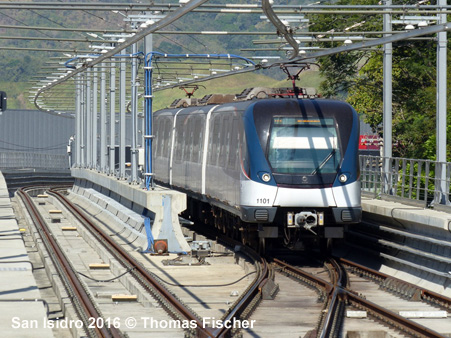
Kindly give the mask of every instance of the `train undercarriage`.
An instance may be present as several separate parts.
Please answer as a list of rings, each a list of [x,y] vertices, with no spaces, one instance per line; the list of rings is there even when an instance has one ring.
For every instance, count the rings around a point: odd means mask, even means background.
[[[294,223],[284,222],[282,217],[276,217],[274,223],[256,223],[244,222],[236,215],[220,207],[192,198],[188,198],[188,205],[183,217],[198,223],[212,226],[225,235],[239,241],[244,245],[250,246],[260,253],[264,253],[267,249],[286,248],[295,251],[301,251],[314,248],[319,250],[324,253],[330,252],[333,241],[333,237],[327,237],[326,229],[332,227],[326,227],[318,225],[317,214],[310,212],[301,212],[294,214],[301,218],[296,220]],[[334,226],[333,236],[338,238],[342,237],[344,226]],[[318,217],[324,217],[323,212]]]

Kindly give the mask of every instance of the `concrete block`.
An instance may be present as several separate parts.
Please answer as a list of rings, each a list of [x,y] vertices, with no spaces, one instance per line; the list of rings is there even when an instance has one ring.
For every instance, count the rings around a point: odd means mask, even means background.
[[[87,180],[110,190],[109,197],[118,200],[125,199],[132,202],[131,207],[138,205],[142,208],[150,211],[155,215],[152,219],[151,229],[154,239],[168,239],[169,250],[177,252],[189,252],[190,248],[181,231],[177,215],[186,209],[186,195],[182,193],[162,188],[158,188],[151,191],[144,190],[135,185],[131,185],[126,182],[117,179],[104,174],[77,168],[71,170],[72,174],[75,178]],[[130,219],[129,222],[135,229],[142,226],[142,222]],[[114,214],[114,210],[109,201],[106,209]]]
[[[106,210],[110,212],[112,214],[116,216],[117,216],[117,208],[114,208],[116,207],[112,204],[108,204],[106,208]]]
[[[130,217],[120,210],[117,215],[119,218],[120,219],[125,223],[128,223],[128,221],[130,218]]]

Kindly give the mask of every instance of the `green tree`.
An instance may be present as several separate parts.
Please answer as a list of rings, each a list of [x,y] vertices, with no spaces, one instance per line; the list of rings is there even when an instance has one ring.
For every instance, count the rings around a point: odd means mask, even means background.
[[[394,156],[413,158],[434,159],[435,154],[436,74],[436,43],[431,36],[429,40],[409,40],[393,43],[393,50],[393,152]],[[370,51],[358,51],[338,54],[318,59],[324,80],[321,86],[322,94],[327,97],[339,97],[347,100],[360,114],[364,115],[364,120],[377,132],[382,136],[383,76],[383,64],[382,49]],[[315,23],[310,29],[316,31],[342,31],[356,23],[361,23],[359,31],[377,30],[382,31],[382,16],[350,16],[338,15],[329,17],[317,15]],[[341,0],[338,4],[353,4],[354,0]],[[323,47],[334,47],[331,43],[324,43]],[[374,4],[374,1],[367,1],[359,4]],[[448,133],[448,145],[451,139]]]
[[[349,89],[354,86],[357,77],[358,69],[368,61],[372,55],[371,51],[364,50],[345,53],[341,53],[317,59],[320,66],[320,72],[324,80],[320,86],[320,90],[323,96],[330,97],[346,98]],[[368,15],[328,14],[317,14],[309,16],[311,24],[308,30],[316,32],[327,32],[330,34],[317,34],[316,37],[321,48],[331,48],[341,46],[343,42],[336,39],[336,35],[344,36],[338,33],[334,35],[335,32],[351,32],[356,30],[366,32],[382,29],[382,20],[369,12]],[[377,0],[341,0],[333,4],[340,5],[350,5],[354,4],[365,5],[373,5],[377,4]]]

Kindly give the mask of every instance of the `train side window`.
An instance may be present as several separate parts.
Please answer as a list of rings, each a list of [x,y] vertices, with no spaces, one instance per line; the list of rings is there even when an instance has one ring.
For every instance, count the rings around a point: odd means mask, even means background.
[[[202,136],[203,124],[203,120],[201,116],[200,116],[196,118],[196,119],[194,127],[194,139],[193,144],[194,142],[193,151],[193,162],[198,163],[200,163],[202,148]]]
[[[233,169],[235,168],[236,160],[238,152],[238,136],[235,137],[231,135],[232,130],[233,131],[238,131],[238,118],[234,117],[232,123],[232,128],[228,133],[229,140],[228,141],[228,145],[229,149],[228,154],[228,167],[229,169]]]
[[[168,119],[165,121],[164,128],[164,136],[165,136],[162,150],[163,154],[161,154],[165,157],[169,157],[170,156],[169,151],[171,139],[171,126],[172,124],[170,119]]]
[[[157,157],[159,152],[158,151],[159,145],[161,142],[161,140],[164,136],[161,132],[159,128],[160,123],[160,119],[156,118],[154,122],[154,130],[158,133],[157,135],[158,137],[153,140],[152,144],[152,148],[153,156],[156,157]]]
[[[214,165],[215,167],[217,164],[217,158],[219,151],[220,128],[220,116],[216,115],[213,122],[213,132],[211,137],[212,143],[211,141],[210,158],[210,164]]]
[[[176,127],[174,131],[175,133],[175,157],[175,161],[178,163],[180,163],[182,158],[182,145],[181,140],[183,140],[183,128],[178,120],[176,124]]]
[[[210,122],[210,128],[208,137],[208,141],[207,160],[207,164],[209,164],[209,166],[212,162],[212,152],[214,141],[215,136],[214,131],[214,119],[215,118],[211,117]]]
[[[238,129],[236,135],[237,135],[236,142],[237,142],[236,147],[235,164],[234,169],[237,171],[239,171],[240,159],[240,150],[242,146],[241,131],[241,129],[238,125]]]
[[[179,144],[180,144],[181,150],[182,152],[181,156],[181,160],[182,162],[186,161],[187,151],[188,146],[187,146],[189,141],[187,140],[188,136],[188,131],[187,120],[186,122],[187,117],[186,116],[183,123],[182,132],[182,137]]]
[[[250,177],[250,164],[247,146],[246,138],[245,134],[244,129],[240,132],[241,138],[241,145],[240,149],[241,155],[240,161],[242,161],[242,168],[246,175]]]
[[[159,157],[165,157],[164,147],[166,142],[167,134],[166,136],[165,126],[167,123],[167,118],[163,118],[158,125],[158,130],[157,128],[158,133],[161,137],[159,139],[157,145]]]
[[[220,151],[219,166],[221,167],[225,167],[226,161],[228,144],[227,143],[228,141],[229,117],[227,116],[223,118],[221,132]]]
[[[200,118],[200,123],[199,142],[199,158],[198,162],[201,163],[203,159],[204,145],[204,139],[205,135],[203,135],[206,130],[206,117],[205,115]]]
[[[182,162],[190,161],[189,160],[189,148],[191,140],[190,139],[190,122],[190,118],[188,115],[185,119],[184,125],[184,129],[183,146],[184,150],[182,158]]]
[[[235,168],[238,172],[240,170],[241,162],[241,160],[242,148],[245,147],[244,131],[244,127],[241,119],[238,119],[238,125],[237,138],[236,155]]]
[[[193,160],[193,145],[195,141],[194,138],[195,138],[194,133],[194,125],[197,119],[195,116],[189,118],[188,129],[189,136],[188,143],[187,148],[188,146],[188,152],[186,160],[190,162],[194,161]]]

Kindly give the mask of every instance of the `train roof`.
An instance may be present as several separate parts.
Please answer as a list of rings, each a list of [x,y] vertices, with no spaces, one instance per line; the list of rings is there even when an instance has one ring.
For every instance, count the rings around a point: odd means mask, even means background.
[[[292,88],[279,88],[259,87],[245,88],[240,94],[210,94],[206,95],[200,99],[192,97],[177,99],[173,101],[169,108],[184,108],[192,106],[200,106],[245,101],[256,99],[275,98],[294,98],[296,97],[305,99],[308,98],[315,98],[319,97],[316,92],[316,89],[312,88],[297,88],[296,91]]]
[[[227,111],[231,109],[239,111],[245,111],[249,106],[254,105],[254,109],[258,109],[258,111],[276,111],[282,109],[281,105],[285,105],[285,109],[294,104],[304,111],[313,112],[317,111],[319,109],[324,113],[329,112],[326,114],[335,115],[347,112],[353,114],[357,114],[353,108],[347,102],[330,99],[316,98],[301,98],[287,97],[281,98],[277,97],[263,98],[254,98],[250,100],[235,100],[228,102],[216,102],[205,105],[192,105],[184,107],[180,106],[177,108],[168,108],[162,109],[153,113],[155,116],[162,115],[173,115],[179,112],[183,115],[190,114],[205,114],[213,107],[217,105],[222,106],[216,110],[216,112]]]

